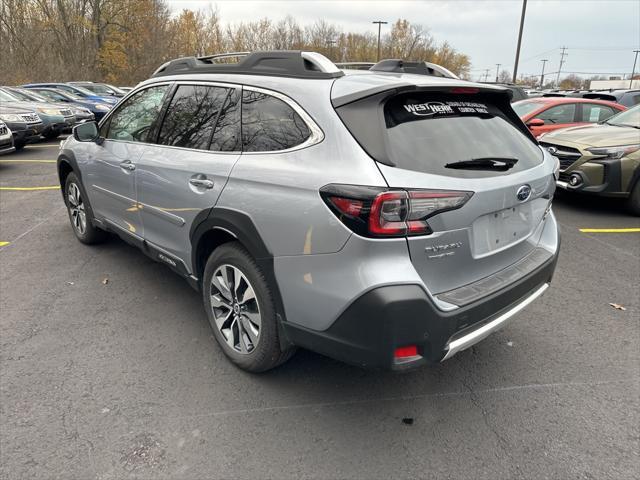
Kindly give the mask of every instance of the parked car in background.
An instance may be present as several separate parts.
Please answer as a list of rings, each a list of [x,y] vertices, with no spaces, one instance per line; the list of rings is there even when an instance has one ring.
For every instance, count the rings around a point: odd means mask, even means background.
[[[44,128],[44,125],[38,114],[34,110],[8,106],[0,102],[0,118],[12,132],[15,150],[20,150],[28,143],[38,141]]]
[[[53,101],[57,102],[66,103],[72,106],[87,109],[92,113],[97,121],[98,121],[111,109],[112,105],[81,98],[69,93],[57,89],[45,87],[31,87],[29,89]]]
[[[596,124],[569,128],[544,135],[540,140],[540,144],[559,159],[561,169],[557,186],[568,191],[615,197],[627,198],[628,206],[632,213],[640,216],[640,104],[626,111],[619,113],[603,122]]]
[[[7,125],[0,119],[0,155],[5,154],[12,153],[15,149],[13,141],[13,135],[11,131]]]
[[[57,102],[50,98],[44,96],[32,89],[27,89],[19,87],[3,87],[8,90],[14,95],[19,96],[19,98],[26,98],[36,102],[49,103],[55,106],[67,109],[71,109],[75,118],[75,124],[83,123],[87,121],[95,120],[95,116],[89,109],[69,103],[61,102]]]
[[[613,101],[630,108],[636,105],[640,104],[640,89],[630,90],[620,89],[622,90],[612,90],[588,92],[583,95],[583,98],[596,98]]]
[[[555,130],[587,123],[598,123],[627,108],[617,103],[593,99],[586,99],[571,97],[541,97],[525,100],[513,103],[512,107],[536,137]]]
[[[84,82],[75,81],[73,82],[68,82],[69,84],[82,87],[93,92],[98,95],[103,96],[123,97],[126,93],[126,92],[114,86],[108,84],[91,82],[86,81]]]
[[[506,88],[512,92],[511,103],[526,99],[528,98],[527,94],[524,89],[520,86],[510,83],[485,82],[482,83],[500,86]]]
[[[25,88],[36,88],[43,87],[54,88],[72,94],[77,97],[84,99],[93,101],[98,103],[102,103],[112,105],[117,104],[118,98],[108,95],[99,95],[82,87],[63,83],[38,83],[36,84],[27,84],[22,86]]]
[[[65,130],[70,130],[75,123],[75,117],[70,108],[65,108],[57,107],[48,103],[37,102],[27,99],[21,99],[9,90],[0,86],[0,101],[7,106],[14,106],[20,108],[31,109],[35,110],[41,119],[44,125],[41,135],[48,139],[52,139],[57,137]]]

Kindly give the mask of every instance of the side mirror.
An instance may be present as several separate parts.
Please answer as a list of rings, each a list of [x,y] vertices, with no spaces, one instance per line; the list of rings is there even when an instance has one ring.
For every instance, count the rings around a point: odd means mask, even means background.
[[[99,132],[97,124],[94,120],[93,122],[88,122],[77,125],[73,130],[73,135],[76,140],[80,142],[94,142],[98,143],[99,138]]]
[[[526,125],[531,128],[532,127],[539,127],[545,125],[545,124],[544,120],[536,118],[530,120]]]

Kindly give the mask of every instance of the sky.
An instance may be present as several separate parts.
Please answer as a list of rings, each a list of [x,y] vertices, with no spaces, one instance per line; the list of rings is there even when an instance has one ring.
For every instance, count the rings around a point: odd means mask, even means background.
[[[489,78],[495,77],[496,64],[502,64],[501,69],[513,70],[522,4],[522,0],[416,0],[412,1],[374,0],[365,1],[325,0],[252,1],[238,0],[167,0],[170,7],[176,13],[185,8],[196,10],[217,6],[222,21],[234,23],[269,18],[275,21],[291,14],[302,26],[323,19],[346,31],[376,31],[377,26],[370,23],[374,20],[393,21],[402,18],[427,27],[438,42],[447,41],[457,50],[470,56],[472,63],[471,74],[474,79],[484,74],[485,68],[491,71]],[[563,75],[574,73],[582,76],[624,74],[630,75],[634,60],[633,50],[640,49],[640,0],[528,0],[518,72],[527,75],[540,75],[543,59],[549,59],[544,71],[552,73],[558,71],[562,45],[567,47]],[[635,72],[640,69],[640,59]]]

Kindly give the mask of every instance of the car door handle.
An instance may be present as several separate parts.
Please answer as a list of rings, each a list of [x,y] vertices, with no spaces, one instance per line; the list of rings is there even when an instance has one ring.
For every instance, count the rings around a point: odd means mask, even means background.
[[[120,167],[127,170],[132,171],[133,171],[136,169],[136,165],[131,162],[132,161],[127,160],[120,163]]]
[[[189,183],[194,186],[199,188],[212,189],[214,186],[214,182],[207,179],[193,178],[189,180]]]

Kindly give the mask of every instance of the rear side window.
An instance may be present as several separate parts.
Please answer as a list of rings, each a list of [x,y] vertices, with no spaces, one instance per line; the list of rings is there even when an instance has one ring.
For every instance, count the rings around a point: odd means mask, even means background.
[[[240,124],[240,108],[241,98],[240,91],[236,89],[232,89],[227,97],[226,101],[219,115],[215,126],[211,143],[210,150],[228,152],[241,151]]]
[[[582,109],[581,122],[586,122],[593,123],[603,121],[615,114],[616,112],[613,108],[608,106],[596,104],[582,104]]]
[[[427,173],[457,177],[481,177],[507,174],[533,167],[542,162],[542,154],[536,144],[508,119],[501,110],[480,96],[419,92],[413,92],[394,96],[383,106],[387,138],[385,143],[389,160],[399,168]],[[457,162],[489,158],[515,158],[518,162],[507,172],[456,169],[446,165]]]
[[[576,106],[573,102],[569,104],[563,104],[552,107],[538,114],[535,118],[543,120],[548,124],[559,124],[572,123],[574,122]]]
[[[242,136],[243,152],[261,152],[285,150],[301,144],[310,137],[311,133],[307,125],[297,113],[285,102],[273,96],[264,93],[248,90],[243,90],[242,97]]]
[[[217,120],[229,93],[229,89],[218,87],[199,85],[179,85],[170,103],[161,128],[157,143],[167,145],[204,150],[208,149]]]

